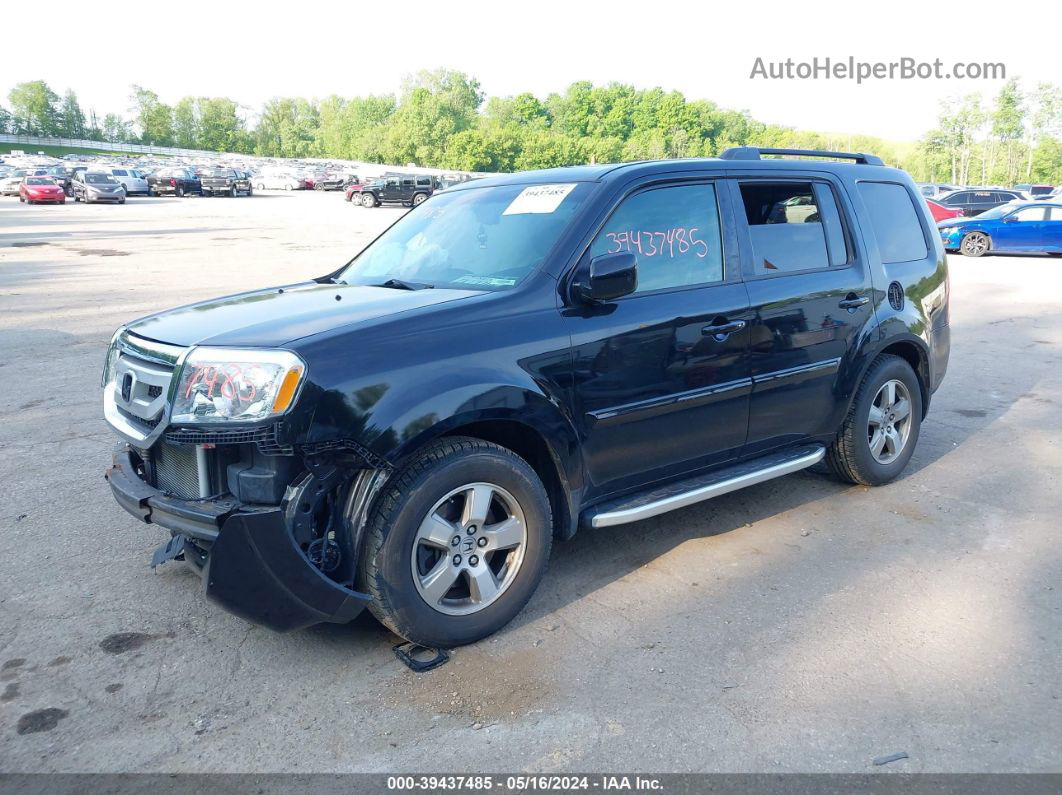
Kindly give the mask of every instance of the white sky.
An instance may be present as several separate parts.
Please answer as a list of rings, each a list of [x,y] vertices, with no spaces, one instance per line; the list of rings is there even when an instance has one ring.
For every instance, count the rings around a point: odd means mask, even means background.
[[[724,108],[747,109],[759,120],[824,131],[862,133],[913,141],[934,124],[940,98],[979,91],[994,96],[1001,80],[888,80],[865,83],[831,80],[752,81],[749,76],[756,56],[772,61],[821,58],[893,61],[908,56],[920,61],[1000,62],[1028,88],[1040,81],[1062,82],[1054,3],[1034,3],[1018,14],[1002,3],[891,0],[861,7],[857,2],[730,2],[721,10],[701,1],[644,0],[637,2],[414,0],[319,2],[225,2],[137,3],[53,0],[37,8],[22,2],[0,10],[0,34],[5,44],[0,76],[0,105],[17,82],[43,78],[58,94],[73,87],[86,111],[127,113],[130,83],[150,88],[169,104],[186,95],[228,96],[256,111],[269,97],[291,95],[314,97],[396,92],[405,73],[443,66],[474,74],[490,96],[530,91],[541,97],[578,79],[681,90],[689,99],[711,99]]]

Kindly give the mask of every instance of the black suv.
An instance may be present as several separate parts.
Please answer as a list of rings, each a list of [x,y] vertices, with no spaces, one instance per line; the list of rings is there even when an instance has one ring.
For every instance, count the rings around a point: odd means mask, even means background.
[[[846,482],[880,486],[898,477],[912,455],[929,402],[946,372],[950,342],[946,259],[926,206],[910,177],[870,155],[739,148],[713,159],[587,166],[498,176],[450,188],[406,214],[350,262],[320,279],[193,304],[133,322],[114,333],[103,377],[105,418],[123,438],[107,474],[115,498],[132,515],[170,531],[152,562],[182,558],[202,573],[207,597],[246,619],[280,630],[349,620],[366,606],[399,636],[442,648],[472,642],[502,628],[526,604],[542,578],[554,539],[568,539],[581,527],[603,528],[644,519],[821,463]],[[762,154],[812,154],[855,163],[761,158]]]
[[[964,217],[971,217],[1007,203],[1026,198],[1017,191],[997,189],[960,189],[935,199],[939,203],[949,208],[962,210]]]
[[[436,177],[421,175],[391,175],[365,185],[360,192],[355,195],[364,207],[375,207],[385,203],[418,206],[439,189],[439,181]]]

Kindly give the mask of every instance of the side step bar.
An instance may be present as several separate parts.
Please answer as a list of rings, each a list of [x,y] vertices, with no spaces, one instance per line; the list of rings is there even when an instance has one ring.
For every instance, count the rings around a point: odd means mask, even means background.
[[[809,467],[821,461],[825,455],[825,448],[820,445],[809,445],[734,465],[722,470],[659,487],[650,491],[628,496],[593,507],[583,514],[583,524],[598,528],[639,521],[687,506]]]

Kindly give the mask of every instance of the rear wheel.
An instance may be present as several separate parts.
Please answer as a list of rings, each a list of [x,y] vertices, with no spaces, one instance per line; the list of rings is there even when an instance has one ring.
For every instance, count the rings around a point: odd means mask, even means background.
[[[873,362],[858,389],[837,438],[827,450],[827,462],[831,470],[842,480],[865,485],[882,485],[895,479],[906,466],[917,443],[922,415],[922,400],[919,380],[908,362],[895,355],[880,355]]]
[[[257,189],[259,190],[263,190],[266,188],[265,187],[264,183],[258,183],[257,185]]]
[[[368,208],[376,207],[377,203],[375,196],[371,192],[367,192],[362,195],[361,200],[362,206]]]
[[[497,631],[518,614],[538,586],[547,565],[552,537],[552,518],[544,487],[532,468],[512,451],[481,440],[456,436],[433,444],[396,475],[379,497],[368,525],[364,551],[359,562],[358,585],[374,597],[369,609],[393,632],[416,643],[443,648],[472,643]]]
[[[989,251],[991,246],[989,237],[985,234],[981,232],[970,232],[962,238],[960,245],[960,252],[966,256],[973,257],[980,257]]]
[[[176,196],[181,197],[185,197],[185,191],[183,185],[178,185],[175,190]]]
[[[292,186],[290,183],[286,183],[284,188],[286,191],[290,191],[292,190]]]
[[[412,202],[412,206],[417,206],[424,202],[427,198],[427,194],[419,193],[413,197]]]

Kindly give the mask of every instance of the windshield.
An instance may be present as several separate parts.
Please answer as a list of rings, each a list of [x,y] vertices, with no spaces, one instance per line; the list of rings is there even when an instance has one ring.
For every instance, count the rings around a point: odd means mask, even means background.
[[[54,181],[50,178],[44,177],[27,177],[25,180],[25,184],[30,185],[55,185]]]
[[[113,176],[101,174],[94,174],[90,173],[85,176],[86,183],[95,184],[116,184],[116,181]]]
[[[393,279],[434,286],[490,290],[513,288],[542,262],[591,190],[591,185],[570,183],[554,185],[517,185],[480,188],[441,193],[409,212],[356,258],[339,276],[340,281],[352,284],[381,284]]]
[[[236,175],[233,171],[224,169],[215,169],[217,170],[212,170],[207,173],[207,176],[212,177],[231,177]]]

